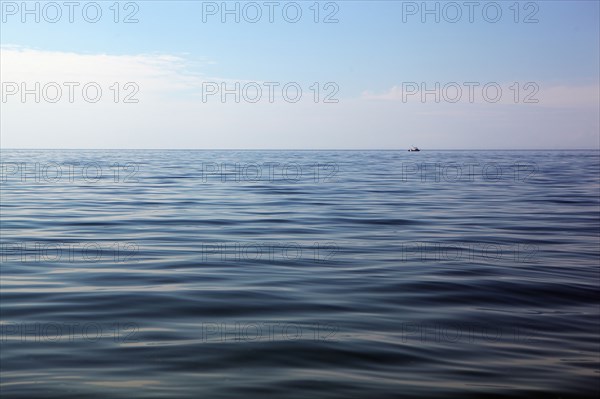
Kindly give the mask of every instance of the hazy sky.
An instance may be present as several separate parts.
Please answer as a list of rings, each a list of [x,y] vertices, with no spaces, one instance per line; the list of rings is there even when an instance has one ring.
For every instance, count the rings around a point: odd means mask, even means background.
[[[436,149],[481,148],[599,148],[599,36],[599,1],[460,1],[456,2],[356,1],[319,2],[309,1],[205,2],[201,1],[61,2],[26,2],[1,1],[1,144],[3,148],[350,148],[404,149],[411,145]]]

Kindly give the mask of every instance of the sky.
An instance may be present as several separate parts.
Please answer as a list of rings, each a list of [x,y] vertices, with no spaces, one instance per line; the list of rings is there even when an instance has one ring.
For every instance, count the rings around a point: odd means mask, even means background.
[[[61,1],[0,1],[0,76],[2,83],[0,122],[2,148],[176,148],[239,149],[405,149],[412,145],[433,149],[600,149],[599,80],[600,14],[599,1],[416,1],[208,1]]]

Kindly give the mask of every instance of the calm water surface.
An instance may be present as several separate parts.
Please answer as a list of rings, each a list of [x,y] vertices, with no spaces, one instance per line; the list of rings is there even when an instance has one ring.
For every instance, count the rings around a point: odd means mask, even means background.
[[[1,227],[2,254],[0,311],[1,367],[0,395],[4,398],[414,398],[529,397],[552,398],[596,397],[599,391],[599,153],[595,151],[313,151],[112,151],[4,150],[2,154]]]

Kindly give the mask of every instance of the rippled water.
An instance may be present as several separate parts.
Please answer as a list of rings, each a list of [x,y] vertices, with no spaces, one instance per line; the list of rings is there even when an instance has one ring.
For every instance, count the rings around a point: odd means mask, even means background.
[[[92,151],[8,150],[2,152],[1,397],[120,398],[171,397],[212,398],[564,397],[596,397],[599,378],[599,153],[595,151],[397,151]]]

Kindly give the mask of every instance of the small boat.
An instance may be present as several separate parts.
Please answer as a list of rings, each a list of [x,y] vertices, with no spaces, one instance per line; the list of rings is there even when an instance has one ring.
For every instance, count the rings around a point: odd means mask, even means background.
[[[420,152],[420,149],[418,147],[412,146],[410,146],[412,147],[407,150],[410,152]]]

